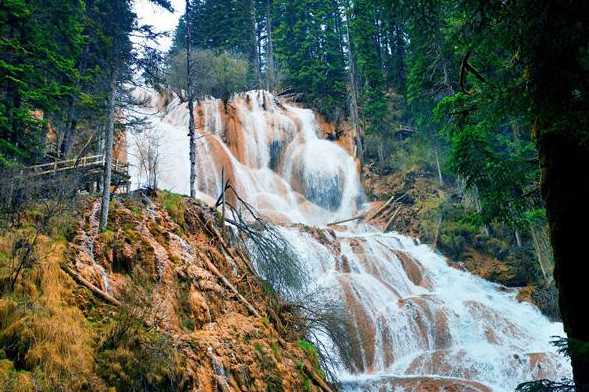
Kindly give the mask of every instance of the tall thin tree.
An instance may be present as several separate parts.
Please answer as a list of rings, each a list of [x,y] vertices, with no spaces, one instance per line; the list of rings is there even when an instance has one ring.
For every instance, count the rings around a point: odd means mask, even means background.
[[[274,87],[274,77],[275,73],[274,66],[273,39],[272,33],[273,23],[272,15],[273,11],[273,7],[272,0],[267,0],[266,5],[266,89],[269,91],[273,91]]]
[[[109,208],[111,193],[112,165],[113,150],[114,130],[115,99],[116,95],[116,87],[117,81],[116,72],[113,65],[111,84],[111,90],[108,101],[108,123],[105,130],[106,134],[104,150],[104,155],[103,182],[102,180],[103,186],[99,230],[103,232],[106,228],[108,223]]]
[[[133,50],[130,36],[133,31],[139,31],[136,21],[136,16],[131,7],[131,2],[127,0],[117,0],[115,1],[104,1],[100,4],[105,7],[106,22],[104,28],[104,34],[111,39],[106,58],[106,66],[109,83],[109,94],[107,102],[107,111],[108,121],[105,131],[104,159],[103,180],[103,190],[100,217],[99,230],[103,231],[107,229],[111,192],[112,168],[116,106],[116,98],[122,91],[116,89],[129,77],[129,71],[132,64],[141,64],[141,61]],[[169,0],[150,0],[150,2],[158,5],[170,11],[174,11]],[[154,34],[143,32],[146,38]]]
[[[191,62],[192,50],[192,39],[191,30],[192,32],[191,7],[190,0],[186,0],[186,10],[185,14],[186,22],[186,60],[187,92],[189,116],[189,131],[188,135],[190,139],[189,157],[190,161],[190,198],[196,198],[196,138],[194,112],[194,101],[192,81],[192,66]]]

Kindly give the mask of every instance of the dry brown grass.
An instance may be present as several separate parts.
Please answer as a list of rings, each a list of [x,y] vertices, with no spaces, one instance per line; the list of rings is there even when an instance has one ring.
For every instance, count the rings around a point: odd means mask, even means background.
[[[32,377],[37,387],[43,390],[60,390],[75,391],[87,388],[94,372],[93,337],[81,311],[73,303],[72,283],[60,268],[65,247],[64,242],[54,242],[46,237],[41,237],[36,246],[36,254],[42,255],[28,273],[20,279],[15,290],[0,301],[0,343],[5,348],[7,360],[11,362],[15,369],[0,373],[0,385],[13,383],[15,378]],[[0,241],[1,246],[6,246],[6,241]]]

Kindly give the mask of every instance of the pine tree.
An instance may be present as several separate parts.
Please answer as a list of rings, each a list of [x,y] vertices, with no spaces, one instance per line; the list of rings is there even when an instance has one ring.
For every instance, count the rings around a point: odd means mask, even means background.
[[[48,1],[13,1],[0,3],[0,109],[0,165],[10,165],[21,162],[31,163],[39,159],[44,153],[45,141],[45,129],[44,124],[50,114],[61,115],[61,108],[66,106],[68,98],[78,93],[75,81],[77,77],[76,60],[79,56],[82,40],[80,20],[83,9],[80,2],[74,0],[68,1],[50,0]],[[35,111],[41,111],[44,116],[35,115]]]
[[[273,30],[274,44],[274,49],[279,68],[285,77],[285,86],[301,94],[304,101],[335,120],[341,117],[346,108],[347,86],[345,55],[342,42],[341,19],[341,14],[336,2],[328,0],[310,0],[295,2],[283,1],[275,1],[274,18],[276,25]]]
[[[136,16],[132,10],[132,3],[128,0],[117,0],[115,1],[100,1],[99,6],[103,18],[102,31],[108,38],[104,44],[106,51],[105,77],[108,82],[108,93],[106,103],[107,126],[105,128],[105,143],[104,148],[105,162],[103,174],[103,190],[100,217],[100,231],[105,230],[107,226],[111,193],[110,189],[112,173],[112,153],[114,134],[117,97],[124,82],[132,78],[130,71],[133,66],[142,63],[133,49],[129,34],[136,29]],[[169,1],[165,0],[154,0],[153,2],[171,9]]]

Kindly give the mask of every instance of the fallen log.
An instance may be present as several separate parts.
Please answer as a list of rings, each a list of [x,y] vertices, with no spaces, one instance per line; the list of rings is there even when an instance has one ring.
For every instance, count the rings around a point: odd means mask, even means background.
[[[357,220],[360,220],[364,218],[365,216],[365,214],[363,214],[361,215],[343,220],[338,221],[330,223],[326,226],[331,226],[345,223]]]
[[[366,214],[366,219],[363,221],[368,222],[374,219],[382,213],[391,203],[395,203],[401,200],[407,195],[409,191],[407,191],[402,195],[396,199],[395,200],[395,195],[388,199],[386,203],[381,206],[377,211],[372,214]]]
[[[384,227],[384,232],[386,232],[389,228],[390,226],[393,222],[398,213],[401,209],[401,207],[398,207],[391,216],[388,220],[385,226]]]
[[[208,220],[206,225],[209,230],[217,239],[220,243],[224,252],[226,257],[228,256],[232,258],[236,263],[240,260],[244,263],[247,268],[252,274],[256,275],[256,273],[249,261],[245,256],[240,254],[240,252],[235,252],[233,248],[228,245],[223,236],[221,232]],[[224,220],[225,221],[230,222],[229,218]]]
[[[61,265],[62,270],[72,277],[77,283],[85,287],[90,290],[93,294],[102,300],[116,306],[121,306],[121,302],[109,294],[99,289],[68,266],[62,263]]]
[[[214,376],[218,389],[224,392],[231,392],[231,389],[228,384],[226,375],[224,371],[222,363],[219,359],[214,353],[212,347],[208,346],[207,353],[211,361],[211,363],[214,372]]]
[[[385,203],[374,212],[372,214],[368,213],[366,214],[365,218],[365,222],[369,222],[371,220],[375,218],[383,212],[394,199],[395,196],[390,197]]]
[[[204,260],[208,269],[221,280],[222,283],[237,296],[238,300],[244,304],[251,314],[257,317],[261,317],[257,311],[249,302],[246,298],[242,296],[234,285],[222,274],[210,260],[208,257],[204,257],[197,248],[197,251],[202,259]],[[209,257],[213,258],[211,254],[209,253]]]

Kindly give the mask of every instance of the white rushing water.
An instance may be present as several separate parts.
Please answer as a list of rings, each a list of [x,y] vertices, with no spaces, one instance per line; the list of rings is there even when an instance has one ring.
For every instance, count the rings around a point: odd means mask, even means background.
[[[226,109],[221,101],[210,99],[202,102],[195,111],[198,133],[198,188],[203,200],[215,200],[220,192],[222,170],[240,195],[263,215],[281,225],[281,232],[300,258],[309,277],[310,290],[317,290],[316,301],[324,301],[326,307],[340,304],[344,312],[346,349],[338,352],[330,338],[323,335],[321,345],[332,348],[338,358],[337,371],[343,389],[348,391],[427,390],[511,391],[521,382],[544,378],[559,379],[570,375],[570,366],[550,344],[551,336],[563,336],[562,324],[549,322],[533,305],[516,302],[516,292],[450,267],[444,258],[413,239],[394,233],[382,233],[369,226],[352,224],[329,230],[325,224],[357,215],[362,206],[363,195],[356,164],[350,155],[336,143],[321,139],[314,112],[280,102],[266,91],[252,91],[233,97]],[[144,110],[158,113],[150,117],[151,131],[159,136],[159,187],[187,195],[189,189],[188,118],[187,105],[173,95],[165,97],[150,91],[141,91],[136,94],[145,101]],[[128,141],[135,186],[141,185],[146,176],[139,163],[138,142],[142,136],[130,136]],[[294,222],[315,226],[317,235]]]

